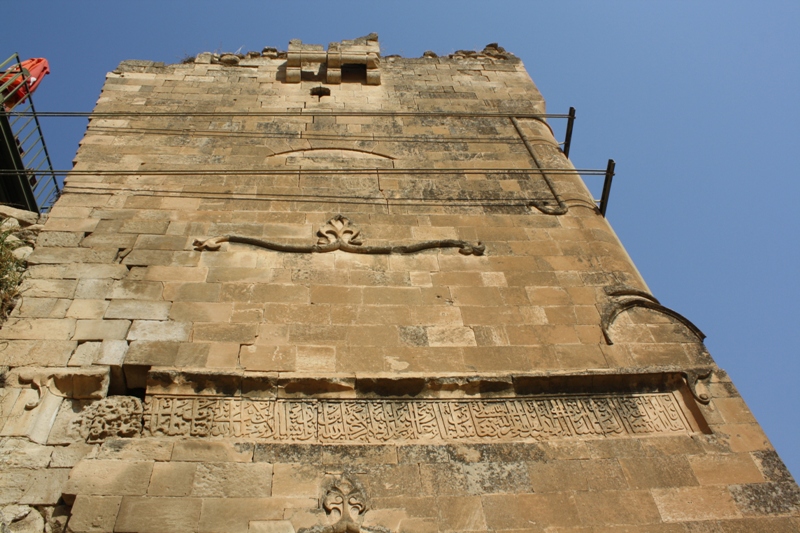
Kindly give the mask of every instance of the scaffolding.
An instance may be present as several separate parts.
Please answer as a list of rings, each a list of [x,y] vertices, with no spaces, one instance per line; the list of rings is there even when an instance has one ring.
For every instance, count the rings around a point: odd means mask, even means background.
[[[19,91],[13,89],[19,86],[27,87],[30,74],[22,65],[18,54],[14,54],[0,64],[0,72],[5,74],[0,82],[0,140],[0,203],[39,213],[47,212],[58,196],[60,187],[46,146],[30,90],[21,101],[17,101]]]

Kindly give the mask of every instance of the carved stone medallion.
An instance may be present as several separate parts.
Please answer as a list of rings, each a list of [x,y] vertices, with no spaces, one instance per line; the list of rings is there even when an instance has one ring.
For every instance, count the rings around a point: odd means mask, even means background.
[[[86,438],[87,442],[98,442],[110,438],[127,438],[140,436],[142,429],[143,406],[141,400],[135,397],[127,396],[110,396],[93,403],[83,412],[79,422],[81,434]]]

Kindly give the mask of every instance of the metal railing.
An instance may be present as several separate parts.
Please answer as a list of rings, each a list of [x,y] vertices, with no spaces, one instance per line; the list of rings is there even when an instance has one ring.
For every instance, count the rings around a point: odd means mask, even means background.
[[[3,171],[0,181],[0,202],[19,208],[40,213],[47,212],[58,196],[60,188],[44,139],[31,94],[27,94],[24,100],[14,104],[15,97],[12,88],[27,83],[29,73],[23,68],[18,54],[14,54],[0,64],[0,75],[13,74],[0,84],[0,145],[0,167]]]

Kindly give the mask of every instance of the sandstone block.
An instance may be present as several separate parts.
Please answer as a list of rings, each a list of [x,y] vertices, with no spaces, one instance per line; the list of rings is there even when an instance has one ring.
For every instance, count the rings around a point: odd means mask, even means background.
[[[567,490],[577,490],[575,491],[587,490],[587,481],[581,465],[581,461],[575,460],[538,462],[528,464],[528,469],[532,487],[536,493],[555,492],[559,492]]]
[[[239,354],[240,348],[240,343],[209,343],[208,352],[206,359],[206,368],[213,368],[228,369],[236,367],[240,364]]]
[[[0,339],[39,340],[71,340],[76,328],[76,321],[73,319],[19,319],[9,318],[0,330]]]
[[[114,532],[127,533],[149,532],[154,533],[197,533],[199,525],[201,508],[201,500],[197,498],[174,498],[125,496],[122,500],[114,528]]]
[[[121,367],[128,349],[128,342],[123,340],[102,340],[99,358],[94,362],[99,365],[105,365],[117,367]]]
[[[194,341],[209,342],[237,342],[241,344],[251,344],[255,342],[258,326],[257,324],[230,324],[208,323],[195,323],[192,332],[192,338]]]
[[[71,503],[77,495],[108,496],[137,495],[144,495],[149,484],[154,462],[150,461],[124,461],[96,459],[80,461],[72,470],[63,492],[66,502]]]
[[[55,367],[66,366],[68,361],[77,345],[77,341],[53,340],[11,340],[0,345],[0,365],[13,367],[22,366],[50,366]]]
[[[28,298],[72,298],[75,292],[77,285],[77,280],[33,279],[28,278],[23,280],[18,290]]]
[[[192,490],[197,464],[184,462],[159,462],[154,464],[153,471],[149,487],[147,492],[148,496],[158,496],[181,497],[189,496]]]
[[[194,440],[185,440],[176,442],[172,455],[172,461],[205,462],[212,462],[216,463],[227,462],[241,462],[248,463],[252,461],[253,455],[253,446],[249,444],[211,441],[200,439]]]
[[[48,218],[44,226],[45,231],[66,232],[92,232],[95,228],[100,220],[91,218]]]
[[[163,296],[165,300],[170,300],[174,302],[216,302],[220,300],[221,289],[222,285],[217,283],[193,283],[165,282],[164,287]]]
[[[135,438],[120,438],[110,439],[103,443],[97,454],[97,459],[106,459],[118,461],[169,461],[172,454],[173,448],[173,443],[167,440],[152,438]]]
[[[82,319],[102,319],[105,312],[109,305],[109,301],[101,299],[79,299],[73,300],[67,311],[66,316],[71,318]]]
[[[77,262],[80,263],[113,263],[117,253],[117,249],[64,248],[39,247],[27,259],[28,263],[32,265],[45,264],[56,264]]]
[[[574,527],[581,524],[579,515],[574,500],[569,497],[567,493],[553,493],[549,494],[489,494],[481,497],[487,525],[490,530],[517,529],[524,530],[534,524],[542,529],[562,527]]]
[[[298,509],[318,507],[316,499],[306,498],[290,498],[275,497],[271,498],[203,498],[200,533],[247,533],[251,522],[274,521],[282,521],[285,513]]]
[[[428,345],[432,347],[443,346],[477,346],[473,330],[468,327],[436,326],[430,326],[425,328],[427,333]]]
[[[110,294],[110,299],[129,300],[161,300],[162,292],[162,285],[160,282],[119,280],[114,282]]]
[[[579,515],[583,524],[596,526],[656,524],[662,520],[653,498],[648,491],[625,491],[598,491],[576,492],[575,500]]]
[[[67,446],[59,446],[53,448],[50,464],[51,468],[71,468],[85,457],[96,452],[97,446],[88,444],[84,442],[79,441],[71,443]]]
[[[112,300],[105,313],[105,318],[116,319],[166,320],[168,317],[171,303],[163,301],[127,300]]]
[[[276,464],[273,468],[272,493],[273,497],[289,497],[308,498],[313,499],[318,497],[321,484],[325,476],[325,471],[314,465],[292,464]]]
[[[148,267],[145,276],[145,280],[152,281],[170,281],[193,282],[205,282],[208,271],[207,267],[189,267],[167,266],[159,266],[155,265]]]
[[[327,346],[301,346],[296,347],[295,362],[295,368],[296,372],[325,373],[335,371],[336,363],[336,353],[335,348]]]
[[[720,484],[725,485],[745,483],[758,483],[766,481],[750,455],[746,453],[730,454],[707,454],[690,456],[688,459],[695,476],[702,485]]]
[[[295,533],[294,527],[290,521],[286,520],[274,520],[262,521],[250,521],[249,526],[248,533]]]
[[[123,496],[93,496],[77,495],[70,514],[69,527],[74,533],[107,532],[114,530],[114,526]]]
[[[729,424],[718,426],[713,428],[715,432],[719,432],[727,436],[731,452],[749,452],[759,450],[765,450],[770,448],[768,440],[758,424],[753,423],[751,424]]]
[[[221,463],[203,462],[198,465],[195,474],[192,495],[196,497],[256,498],[268,497],[271,495],[272,465],[265,463],[255,463],[225,462]],[[241,481],[247,479],[247,484]]]
[[[0,442],[0,467],[43,469],[47,467],[51,461],[51,457],[53,448],[31,442],[26,439],[18,438],[7,438]]]
[[[131,320],[77,320],[75,332],[71,339],[79,341],[114,339],[120,340],[125,339],[131,324]]]
[[[122,233],[149,234],[164,234],[169,226],[169,220],[126,220],[121,226],[119,231]]]
[[[127,335],[127,340],[132,341],[149,341],[172,342],[179,342],[188,341],[190,337],[191,323],[153,320],[134,320],[130,329]]]
[[[80,279],[76,288],[75,295],[75,299],[94,299],[101,300],[105,299],[111,289],[112,285],[114,281],[111,279]]]
[[[69,362],[69,366],[90,366],[100,357],[101,349],[101,342],[85,342],[80,344],[79,344]]]
[[[187,245],[188,241],[187,237],[178,235],[150,235],[140,234],[137,239],[134,247],[138,249],[149,250],[166,250],[171,251],[187,249]]]
[[[20,504],[41,506],[44,505],[56,505],[61,497],[63,488],[69,476],[70,469],[66,468],[49,468],[37,471],[36,480],[25,492],[19,500]]]
[[[717,520],[735,518],[741,516],[729,491],[723,487],[693,487],[666,489],[655,489],[651,492],[659,511],[661,518],[664,522],[681,522],[697,520]]]
[[[169,316],[172,320],[188,322],[227,322],[231,319],[233,312],[233,303],[228,303],[193,302],[175,302],[170,309]]]
[[[292,346],[262,345],[246,345],[241,347],[241,351],[239,355],[239,359],[241,366],[250,371],[283,372],[288,372],[295,371],[296,367],[296,348]]]
[[[21,225],[28,226],[36,224],[38,222],[39,216],[37,213],[30,211],[19,209],[6,205],[0,205],[0,218],[13,219],[17,220]]]
[[[476,496],[469,497],[444,497],[438,498],[439,511],[439,531],[446,532],[483,531],[487,529],[481,498]]]

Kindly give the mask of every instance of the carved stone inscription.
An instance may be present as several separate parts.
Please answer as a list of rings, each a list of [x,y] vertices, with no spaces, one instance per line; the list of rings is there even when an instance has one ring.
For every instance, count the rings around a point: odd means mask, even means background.
[[[694,430],[674,393],[650,393],[634,395],[570,396],[481,400],[366,400],[297,399],[259,400],[237,398],[151,396],[145,404],[144,429],[146,435],[161,436],[221,437],[244,438],[282,442],[335,443],[447,442],[457,441],[530,440],[577,437],[607,437],[664,434],[685,434]]]

